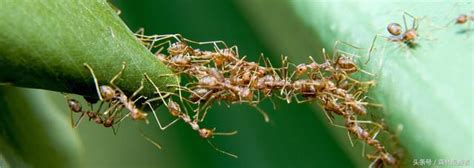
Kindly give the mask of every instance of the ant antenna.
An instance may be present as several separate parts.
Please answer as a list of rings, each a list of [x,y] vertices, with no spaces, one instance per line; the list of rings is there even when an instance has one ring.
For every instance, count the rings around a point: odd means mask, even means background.
[[[237,159],[238,157],[237,155],[227,152],[218,148],[208,139],[207,140],[208,144],[212,147],[217,151],[224,154]]]
[[[146,135],[142,129],[140,129],[140,132],[141,136],[145,138],[145,140],[146,140],[151,143],[156,147],[159,149],[162,149],[161,145],[155,141],[150,138],[150,137]]]

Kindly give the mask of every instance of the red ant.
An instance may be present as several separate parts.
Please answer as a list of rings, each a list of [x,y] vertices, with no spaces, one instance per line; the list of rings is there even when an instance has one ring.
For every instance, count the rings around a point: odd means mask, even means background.
[[[173,101],[171,97],[168,97],[168,104],[165,100],[165,96],[169,95],[167,94],[163,95],[161,91],[159,89],[149,77],[145,74],[145,78],[154,86],[159,96],[159,100],[161,100],[163,104],[167,107],[169,111],[172,116],[177,117],[175,120],[163,127],[160,122],[158,118],[154,109],[150,103],[152,101],[146,101],[145,104],[147,104],[150,108],[151,109],[160,128],[160,129],[164,130],[176,122],[181,119],[183,121],[191,126],[193,130],[198,131],[199,135],[200,136],[205,139],[206,139],[209,144],[217,151],[232,157],[237,158],[238,158],[238,156],[222,150],[218,148],[214,145],[211,143],[209,139],[212,138],[217,135],[222,135],[226,136],[230,135],[234,135],[238,132],[237,131],[229,132],[215,132],[215,128],[213,129],[201,128],[198,124],[198,119],[196,118],[192,119],[189,115],[185,107],[186,112],[184,114],[179,104],[177,102]]]
[[[121,69],[109,82],[110,85],[102,85],[99,87],[98,81],[92,68],[89,64],[85,63],[84,62],[84,66],[89,70],[92,75],[98,96],[100,101],[112,103],[115,109],[112,111],[117,111],[124,107],[125,108],[130,111],[130,114],[133,120],[142,120],[148,122],[147,118],[147,114],[143,112],[135,106],[135,102],[142,98],[146,97],[141,96],[134,100],[133,99],[143,88],[144,78],[141,82],[141,86],[128,98],[125,94],[119,87],[115,85],[114,81],[119,78],[122,74],[126,67],[126,63],[124,62]]]

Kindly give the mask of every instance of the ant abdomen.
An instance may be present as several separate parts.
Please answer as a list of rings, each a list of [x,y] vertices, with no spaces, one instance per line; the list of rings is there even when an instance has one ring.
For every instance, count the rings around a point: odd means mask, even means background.
[[[464,14],[463,14],[459,16],[458,16],[456,20],[456,24],[463,24],[467,22],[468,20],[468,16]],[[471,18],[472,19],[473,19],[472,15]]]
[[[111,87],[107,85],[103,85],[101,86],[100,87],[100,94],[102,95],[103,99],[107,101],[111,100],[116,97],[116,90]]]
[[[114,122],[114,118],[112,117],[108,118],[107,119],[104,123],[103,121],[103,126],[108,128],[109,127],[113,126]]]
[[[74,112],[78,113],[82,112],[82,107],[81,105],[77,100],[73,99],[69,99],[68,101],[68,105],[70,109]]]
[[[388,23],[387,30],[391,35],[398,36],[402,33],[402,28],[400,24],[396,23],[390,23],[389,25]]]

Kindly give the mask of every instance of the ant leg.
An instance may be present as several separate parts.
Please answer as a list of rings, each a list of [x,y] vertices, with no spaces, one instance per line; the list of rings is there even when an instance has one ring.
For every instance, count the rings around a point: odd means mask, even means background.
[[[234,131],[230,132],[213,132],[213,135],[225,136],[229,136],[234,135],[238,133],[238,131]],[[215,129],[216,128],[212,129],[215,130]]]
[[[237,58],[239,55],[239,51],[238,46],[235,45],[233,46],[229,49],[234,50],[235,50]]]
[[[264,121],[268,123],[270,120],[268,114],[262,109],[256,105],[254,104],[248,104],[253,107],[260,113],[261,113],[264,118]]]
[[[150,108],[151,109],[156,121],[159,126],[161,130],[165,130],[166,129],[170,126],[177,122],[180,118],[177,118],[168,124],[163,127],[161,124],[161,122],[160,122],[158,117],[155,111],[149,102],[145,102],[145,104],[147,104]]]
[[[312,99],[299,100],[296,94],[295,93],[294,97],[297,103],[300,104],[312,101]]]
[[[99,88],[98,81],[92,68],[89,64],[85,63],[83,65],[89,70],[93,78],[94,83],[96,88],[97,94],[101,102],[102,100],[103,102],[103,96],[102,98],[101,92]]]
[[[217,151],[224,154],[234,158],[238,158],[238,156],[234,154],[227,152],[216,147],[211,141],[207,139],[207,141],[211,147],[212,147]]]
[[[388,37],[383,36],[378,34],[376,34],[373,39],[370,47],[368,53],[368,58],[366,62],[363,64],[367,65],[370,60],[372,52],[375,50],[375,43],[377,39],[379,36],[382,37],[386,38],[390,40],[390,38]]]
[[[111,114],[113,115],[117,109],[122,109],[123,106],[122,105],[120,101],[114,101],[116,102],[111,102],[112,104],[112,106],[108,107],[109,108],[105,110],[102,114],[104,115],[108,115],[109,113],[113,113]]]
[[[238,156],[234,154],[227,152],[218,148],[208,139],[206,139],[210,146],[212,146],[215,150],[219,152],[235,158],[238,158]],[[237,131],[232,131],[234,132],[214,132],[211,134],[215,135],[224,136],[229,136],[237,134]],[[215,130],[214,128],[213,131]]]
[[[412,25],[412,29],[416,30],[418,28],[417,23],[418,18],[413,16],[413,15],[410,14],[406,12],[404,12],[403,15],[404,22],[405,26],[405,30],[408,30],[407,27],[405,15],[406,15],[412,18],[413,20]]]
[[[144,82],[145,78],[144,77],[141,81],[140,86],[129,98],[131,101],[144,87]],[[133,101],[136,102],[136,101],[137,100]]]
[[[268,64],[270,67],[274,76],[275,79],[277,75],[278,76],[277,72],[276,72],[274,67],[273,67],[269,58],[267,56],[266,60],[268,63]],[[262,55],[263,57],[263,54]]]
[[[117,135],[117,131],[119,131],[114,128],[116,127],[112,125],[111,127],[112,127],[113,134],[116,135]]]
[[[198,114],[196,114],[199,121],[200,122],[204,121],[204,120],[207,115],[209,109],[211,105],[211,101],[212,103],[215,99],[216,95],[219,95],[223,93],[225,91],[223,90],[215,93],[207,100],[206,101],[202,107],[199,107],[198,112]],[[199,120],[199,113],[201,112],[200,108],[204,108],[204,112],[201,118]]]
[[[330,112],[329,112],[326,110],[324,110],[324,113],[327,118],[332,126],[339,128],[346,129],[347,129],[346,126],[341,125],[334,123],[334,116],[331,115]]]
[[[72,110],[71,112],[71,121],[73,125],[73,128],[77,128],[80,123],[84,117],[85,116],[85,112],[82,112],[82,113],[78,120],[75,122],[72,120],[73,119],[72,114]]]
[[[378,156],[373,160],[375,161],[372,161],[370,165],[367,167],[371,168],[378,167],[381,165],[376,165],[380,158],[381,160],[381,158],[382,157]]]
[[[156,147],[159,149],[160,149],[162,148],[160,144],[153,140],[148,136],[146,135],[142,129],[140,129],[140,133],[143,138],[144,136],[144,139],[151,143]]]
[[[358,47],[356,46],[343,41],[337,40],[335,43],[334,47],[333,48],[333,59],[334,59],[336,55],[339,51],[339,49],[337,49],[337,45],[340,43],[345,45],[348,46],[352,47],[353,48],[357,49],[359,50],[364,48]]]
[[[211,41],[201,42],[195,41],[188,39],[184,38],[185,41],[200,45],[211,44],[213,44],[216,49],[220,49],[219,48],[217,44],[221,44],[226,48],[228,48],[227,44],[225,42],[221,40],[217,41]],[[218,50],[217,50],[215,51],[220,51]]]
[[[351,146],[354,147],[354,143],[353,143],[351,135],[350,137],[350,132],[348,131],[347,133]]]
[[[127,114],[120,118],[116,124],[120,124],[124,119],[130,116],[130,113],[127,113]]]
[[[380,124],[369,120],[368,121],[362,120],[355,120],[352,122],[366,124],[370,124],[374,125],[379,128],[381,129],[385,128]]]
[[[134,34],[137,36],[144,36],[144,28],[142,27],[138,29]]]
[[[167,85],[168,88],[169,86],[181,88],[181,80],[180,82],[179,78],[175,78],[177,83],[177,85]],[[145,74],[147,76],[145,76],[148,81],[154,86],[158,93],[159,92],[160,92],[158,88],[150,78]],[[158,75],[158,77],[163,77],[167,76],[170,77],[174,77],[175,74],[161,74],[163,75]],[[183,101],[183,98],[181,89],[178,89],[178,93],[179,95],[180,101]],[[182,87],[185,88],[187,87]]]
[[[123,72],[125,69],[127,65],[126,62],[123,62],[122,65],[122,67],[120,71],[111,79],[109,83],[111,83],[109,84],[115,88],[119,88],[114,84],[116,83],[114,83],[116,79],[120,77],[123,73]]]
[[[162,95],[160,90],[155,84],[149,77],[145,72],[144,75],[144,76],[147,81],[148,79],[148,82],[150,82],[157,92],[161,99],[163,103],[163,105],[164,103],[167,108],[168,106],[168,105],[164,99],[163,95]]]
[[[132,102],[134,103],[132,104],[135,104],[138,100],[142,99],[146,99],[148,98],[144,96],[140,96]]]

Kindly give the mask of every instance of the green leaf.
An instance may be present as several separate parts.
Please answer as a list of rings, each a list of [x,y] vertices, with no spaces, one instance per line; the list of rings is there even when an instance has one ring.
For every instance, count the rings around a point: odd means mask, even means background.
[[[311,30],[311,36],[315,39],[319,39],[326,48],[332,48],[336,40],[344,41],[366,49],[358,53],[356,49],[344,48],[347,52],[356,52],[360,55],[363,63],[367,58],[367,52],[375,35],[380,34],[387,36],[386,27],[390,22],[397,22],[403,26],[403,12],[407,12],[419,18],[419,37],[415,42],[420,46],[415,49],[408,48],[404,43],[390,42],[383,38],[376,39],[375,50],[368,65],[362,68],[377,74],[376,78],[378,85],[371,93],[374,102],[383,104],[384,118],[394,130],[400,127],[404,128],[400,135],[401,142],[413,159],[447,159],[464,161],[473,160],[472,101],[473,80],[472,75],[473,40],[472,28],[467,25],[455,25],[454,20],[461,14],[472,14],[468,3],[407,1],[402,2],[386,1],[382,2],[370,1],[356,1],[344,0],[342,1],[284,1],[272,2],[273,8],[265,8],[270,2],[254,1],[245,1],[242,6],[250,15],[252,19],[262,32],[262,36],[271,37],[271,42],[276,48],[283,49],[294,47],[292,51],[305,51],[309,45],[317,45],[306,33]],[[293,44],[286,45],[284,41],[279,41],[282,32],[289,32],[287,36],[292,37]],[[273,19],[275,13],[287,12],[286,18]],[[291,23],[301,23],[306,26],[296,26],[292,24],[281,24],[288,20]],[[300,62],[305,59],[306,55],[299,55],[299,58],[292,58]],[[407,23],[410,28],[413,20],[407,16]],[[407,160],[407,164],[412,164],[412,160]],[[266,12],[260,12],[264,8]],[[313,52],[319,56],[322,54]],[[359,155],[356,159],[361,159]]]
[[[160,77],[159,75],[173,73],[159,61],[137,41],[133,34],[115,13],[105,0],[66,1],[46,0],[37,1],[23,0],[1,0],[0,5],[0,61],[0,82],[12,84],[16,86],[45,89],[91,96],[96,94],[91,75],[82,64],[87,63],[92,66],[100,83],[105,85],[120,70],[124,61],[128,65],[121,79],[116,82],[127,93],[132,92],[139,87],[140,82],[143,78],[143,74],[147,73],[160,87],[176,83],[177,79],[172,77]],[[142,95],[152,95],[154,90],[147,84]]]
[[[79,136],[72,129],[64,114],[64,112],[57,108],[51,100],[46,92],[37,90],[1,86],[0,89],[0,152],[3,157],[11,167],[81,167],[82,151]]]

